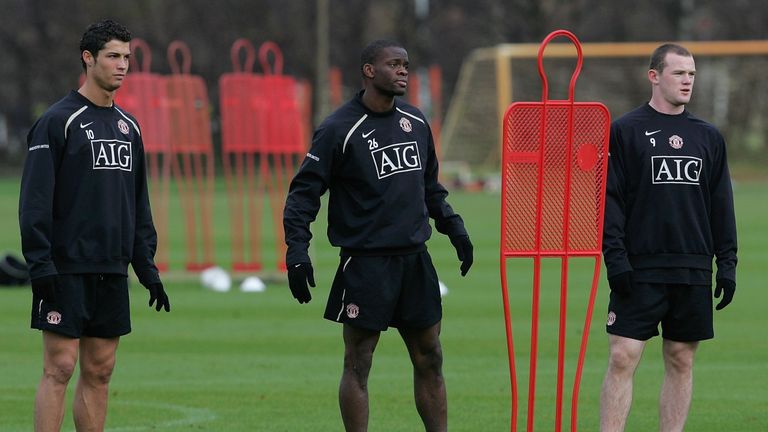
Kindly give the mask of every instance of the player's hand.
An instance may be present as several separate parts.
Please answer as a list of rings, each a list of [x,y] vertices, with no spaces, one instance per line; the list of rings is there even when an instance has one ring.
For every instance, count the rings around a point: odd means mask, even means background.
[[[461,272],[461,276],[465,276],[469,270],[473,263],[473,246],[467,234],[462,236],[454,236],[449,239],[456,250],[458,259],[462,262],[460,268]]]
[[[632,271],[628,271],[615,275],[608,279],[610,290],[620,296],[624,297],[629,296],[632,290]]]
[[[719,298],[722,293],[722,298],[716,307],[716,310],[720,310],[724,308],[731,303],[732,300],[735,293],[736,285],[734,281],[727,279],[718,279],[716,282],[716,287],[714,295],[715,298]]]
[[[41,277],[31,280],[32,290],[34,295],[41,299],[46,303],[53,305],[57,304],[57,298],[55,288],[56,275],[50,275]]]
[[[303,263],[294,264],[288,267],[288,275],[289,287],[294,298],[300,303],[308,303],[312,298],[307,284],[312,287],[315,287],[314,277],[312,264],[308,261]]]
[[[170,304],[169,299],[167,295],[161,282],[156,282],[145,287],[149,290],[150,298],[148,304],[151,308],[156,301],[155,307],[156,311],[160,311],[163,307],[167,313],[170,311]]]

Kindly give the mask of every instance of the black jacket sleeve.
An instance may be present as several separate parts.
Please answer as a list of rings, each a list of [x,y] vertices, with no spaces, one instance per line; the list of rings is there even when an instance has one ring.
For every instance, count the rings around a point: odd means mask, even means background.
[[[737,248],[737,238],[732,186],[727,162],[726,147],[723,138],[719,135],[718,140],[719,156],[713,166],[711,182],[711,226],[717,269],[716,280],[726,279],[736,282]]]
[[[607,177],[603,238],[603,252],[608,278],[632,270],[628,257],[624,241],[625,237],[626,208],[625,171],[625,166],[622,137],[619,129],[615,124],[611,126],[609,149],[609,163]]]
[[[315,220],[321,205],[320,198],[328,188],[335,155],[336,139],[331,128],[321,125],[315,132],[310,150],[292,181],[290,185],[283,213],[283,220],[286,245],[287,243],[286,265],[289,266],[304,262],[310,262],[309,253],[309,244],[312,237],[309,225]]]
[[[136,214],[133,253],[131,264],[141,284],[145,286],[160,282],[159,273],[154,261],[157,244],[157,234],[153,223],[149,198],[147,179],[145,155],[142,140],[138,138],[138,147],[136,164],[135,181]]]
[[[460,215],[456,214],[446,199],[448,192],[438,181],[439,165],[435,150],[432,134],[430,129],[429,133],[427,165],[425,171],[425,201],[430,218],[435,219],[435,227],[438,232],[451,237],[468,235],[462,219]]]
[[[27,137],[28,151],[21,182],[19,208],[19,220],[23,255],[29,267],[30,275],[32,279],[59,274],[52,260],[52,246],[53,206],[56,172],[61,155],[65,147],[64,122],[52,116],[44,116],[36,122]]]

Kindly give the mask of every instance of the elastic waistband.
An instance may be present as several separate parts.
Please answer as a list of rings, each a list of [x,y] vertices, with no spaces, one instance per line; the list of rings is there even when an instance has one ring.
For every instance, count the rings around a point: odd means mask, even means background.
[[[128,264],[127,262],[116,261],[104,262],[78,262],[58,260],[54,258],[54,261],[59,274],[115,274],[127,276],[128,274],[127,270]]]
[[[390,248],[368,249],[341,248],[340,256],[382,256],[405,255],[416,254],[427,250],[426,244],[417,245],[405,248]]]
[[[628,258],[633,268],[637,269],[660,268],[689,268],[707,270],[711,271],[713,257],[706,255],[682,254],[661,253],[649,255],[630,255]]]

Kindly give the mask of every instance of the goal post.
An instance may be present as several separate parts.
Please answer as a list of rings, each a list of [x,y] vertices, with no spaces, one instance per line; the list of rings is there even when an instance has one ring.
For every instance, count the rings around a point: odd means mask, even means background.
[[[539,46],[535,43],[506,44],[476,49],[464,60],[443,126],[442,137],[443,157],[446,161],[467,163],[474,169],[494,170],[500,163],[500,145],[502,133],[502,117],[512,101],[538,100],[540,95],[539,78],[521,71],[533,70]],[[616,86],[606,89],[597,81],[604,80],[604,75],[586,71],[577,91],[580,95],[586,91],[587,99],[606,101],[609,109],[627,109],[639,105],[649,94],[643,80],[645,76],[642,70],[654,49],[664,42],[602,43],[582,43],[585,68],[596,64],[617,70],[611,72],[635,75],[623,83],[625,95],[616,95]],[[754,69],[764,71],[768,64],[768,40],[745,40],[741,41],[685,41],[675,42],[689,49],[700,64],[704,59],[719,61],[730,59],[756,58],[759,63]],[[547,48],[546,57],[555,61],[575,61],[576,51],[571,43],[552,43]],[[728,99],[735,86],[716,82],[722,78],[721,74],[706,84],[707,67],[701,67],[704,84],[714,92],[711,103]],[[753,119],[768,116],[768,102],[756,101],[762,114],[755,113]],[[706,116],[710,111],[696,108],[694,112],[715,123],[726,114],[712,118]],[[746,129],[760,127],[751,124],[759,120],[744,119]],[[693,104],[698,102],[695,92]],[[768,90],[768,84],[759,84]],[[563,69],[573,69],[569,64]],[[753,89],[752,94],[760,94]]]

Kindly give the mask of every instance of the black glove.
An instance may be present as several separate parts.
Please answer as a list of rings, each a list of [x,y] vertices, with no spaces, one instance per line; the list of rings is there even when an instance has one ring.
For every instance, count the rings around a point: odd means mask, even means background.
[[[157,282],[146,286],[149,292],[150,296],[149,303],[150,308],[156,301],[155,307],[156,311],[160,311],[163,307],[167,313],[170,311],[170,304],[169,299],[167,295],[161,282]]]
[[[297,299],[299,303],[307,303],[312,299],[307,283],[312,287],[315,287],[314,277],[312,264],[309,262],[303,262],[305,263],[294,264],[288,267],[288,277],[289,287],[294,298]]]
[[[449,239],[456,250],[458,259],[462,262],[460,268],[461,272],[461,276],[465,276],[469,270],[473,263],[473,246],[468,235],[464,235],[460,236],[454,236]]]
[[[44,301],[46,303],[53,305],[57,304],[57,298],[55,288],[56,275],[49,275],[38,278],[32,279],[31,282],[33,294]]]
[[[722,293],[722,298],[716,307],[716,310],[720,310],[724,308],[731,303],[732,300],[735,293],[736,286],[734,281],[726,279],[718,279],[716,282],[716,287],[714,295],[715,298],[719,298]]]
[[[626,272],[620,273],[612,277],[608,278],[610,290],[618,295],[624,297],[629,296],[632,290],[632,274],[631,270]]]

